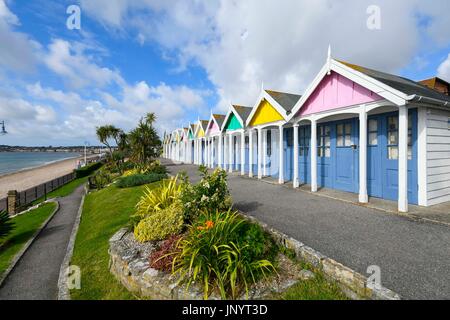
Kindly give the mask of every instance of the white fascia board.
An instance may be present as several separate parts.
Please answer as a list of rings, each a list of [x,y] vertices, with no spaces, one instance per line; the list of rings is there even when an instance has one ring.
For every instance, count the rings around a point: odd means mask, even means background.
[[[277,102],[263,89],[262,90],[257,101],[253,107],[251,112],[248,118],[247,117],[246,125],[244,126],[249,126],[249,125],[257,110],[263,99],[267,100],[282,116],[285,120],[286,122],[288,117],[286,113],[286,110]]]
[[[252,119],[264,96],[264,90],[262,89],[253,107],[252,106],[252,110],[246,121],[246,126],[250,126],[249,125]]]
[[[321,69],[317,75],[308,87],[305,92],[293,108],[291,114],[288,118],[288,122],[290,122],[295,116],[299,111],[304,104],[312,94],[324,78],[328,71],[328,61]]]
[[[405,105],[408,99],[407,95],[379,81],[364,74],[341,63],[333,59],[332,58],[331,64],[326,63],[305,92],[305,93],[297,103],[292,110],[292,113],[288,119],[289,122],[294,118],[304,104],[316,89],[327,74],[329,70],[337,73],[362,86],[375,93],[385,99],[392,102],[398,106]]]
[[[220,129],[221,132],[223,132],[225,128],[226,124],[228,120],[231,115],[233,109],[231,108],[233,108],[232,105],[229,109],[229,110],[226,115],[222,126]]]
[[[386,99],[394,103],[399,106],[404,105],[408,99],[408,96],[404,93],[385,84],[363,73],[349,67],[333,59],[332,64],[332,70],[340,74],[349,79],[373,92]]]
[[[245,123],[244,121],[239,114],[235,108],[233,104],[232,106],[232,110],[234,114],[238,119],[242,126],[245,127]],[[224,124],[225,126],[225,121]]]

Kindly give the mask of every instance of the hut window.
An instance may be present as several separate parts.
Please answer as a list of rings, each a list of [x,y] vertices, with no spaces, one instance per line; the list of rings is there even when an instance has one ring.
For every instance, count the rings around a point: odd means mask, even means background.
[[[266,140],[267,139],[266,143],[267,147],[267,156],[269,156],[269,158],[272,154],[272,137],[271,130],[267,130],[267,136]]]
[[[326,125],[327,126],[319,126],[318,129],[318,155],[319,157],[330,158],[331,156],[331,151],[330,146],[331,148],[330,131],[330,126]]]

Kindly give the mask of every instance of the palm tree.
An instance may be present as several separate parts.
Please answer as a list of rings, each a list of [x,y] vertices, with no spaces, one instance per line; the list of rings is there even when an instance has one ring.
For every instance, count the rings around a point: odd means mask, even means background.
[[[130,144],[131,154],[133,158],[137,163],[144,164],[152,159],[158,155],[159,146],[161,145],[161,141],[153,125],[156,120],[156,117],[154,113],[148,113],[145,117],[140,120],[138,126],[128,134]]]
[[[112,155],[112,147],[109,142],[108,140],[110,139],[114,139],[117,145],[118,138],[122,130],[119,129],[112,125],[104,125],[106,126],[101,126],[96,128],[96,133],[98,138],[100,142],[106,146],[109,150],[110,151],[110,155]]]

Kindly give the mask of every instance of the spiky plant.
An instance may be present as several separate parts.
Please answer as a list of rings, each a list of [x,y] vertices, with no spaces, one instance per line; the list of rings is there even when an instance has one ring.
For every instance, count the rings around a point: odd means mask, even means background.
[[[7,237],[14,229],[15,227],[14,223],[11,219],[9,215],[6,211],[2,211],[1,213],[0,211],[0,240]]]

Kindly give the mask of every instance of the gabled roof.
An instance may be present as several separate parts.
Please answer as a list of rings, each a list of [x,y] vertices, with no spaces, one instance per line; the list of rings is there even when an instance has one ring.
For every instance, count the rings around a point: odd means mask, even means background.
[[[255,104],[252,108],[252,110],[246,120],[246,127],[250,124],[261,103],[265,100],[270,103],[271,106],[275,108],[277,112],[281,115],[281,117],[287,121],[288,117],[291,113],[294,106],[300,99],[302,95],[299,95],[270,90],[262,89],[260,94]]]
[[[303,95],[293,108],[288,120],[290,121],[297,115],[299,111],[320,84],[323,79],[332,71],[333,71],[362,86],[394,104],[399,106],[405,104],[410,101],[441,105],[450,105],[450,98],[421,84],[405,78],[370,69],[356,65],[329,58],[315,78],[308,87]]]
[[[241,118],[243,126],[245,126],[245,123],[252,110],[252,108],[238,105],[232,105],[233,108],[236,112],[237,116]]]
[[[419,82],[416,82],[406,78],[386,73],[379,71],[348,63],[349,62],[339,61],[343,64],[372,78],[377,80],[395,89],[408,95],[418,95],[434,99],[445,101],[450,101],[450,97],[440,93],[434,90]]]
[[[213,118],[214,118],[216,122],[219,127],[220,128],[221,128],[225,119],[225,115],[215,114],[213,114]]]
[[[218,127],[220,131],[222,130],[222,126],[226,116],[225,115],[215,114],[211,114],[210,120],[208,121],[207,126],[205,132],[206,135],[208,135],[210,130],[211,122],[214,122]]]
[[[200,120],[200,124],[203,130],[206,131],[209,121],[207,120]]]
[[[198,132],[201,128],[204,132],[206,132],[207,126],[209,122],[208,120],[198,120],[196,126],[194,134],[196,138],[197,136]]]
[[[280,106],[281,106],[289,113],[301,97],[301,95],[287,93],[270,90],[265,90],[274,100],[278,102]]]
[[[419,83],[424,85],[447,96],[450,94],[450,83],[443,79],[438,77],[434,77],[420,81],[419,82]]]
[[[232,114],[234,114],[240,123],[242,127],[246,127],[245,126],[246,121],[252,110],[252,108],[238,105],[231,105],[227,114],[224,119],[223,123],[221,127],[221,131],[224,131],[227,124]]]

